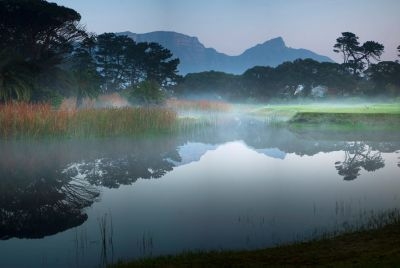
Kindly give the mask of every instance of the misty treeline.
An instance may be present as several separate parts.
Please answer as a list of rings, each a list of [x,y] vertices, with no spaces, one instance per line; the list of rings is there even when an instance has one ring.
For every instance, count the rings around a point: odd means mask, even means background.
[[[400,92],[400,66],[399,62],[379,61],[385,47],[378,42],[370,41],[360,44],[356,34],[345,32],[337,39],[333,50],[343,56],[343,64],[325,62],[321,63],[308,59],[298,60],[283,63],[275,68],[258,66],[250,69],[241,75],[235,75],[212,71],[208,72],[189,74],[182,78],[178,74],[177,68],[179,61],[169,50],[156,43],[137,43],[130,38],[112,33],[105,33],[97,36],[86,31],[80,24],[81,16],[75,10],[42,0],[0,0],[0,103],[12,100],[35,102],[50,102],[55,105],[59,104],[64,97],[76,96],[76,105],[80,105],[84,97],[95,97],[99,94],[119,92],[130,100],[142,103],[160,103],[167,95],[207,97],[213,96],[230,100],[255,100],[264,101],[273,98],[286,98],[340,96],[398,96]]]
[[[236,75],[213,71],[207,72],[188,74],[176,88],[176,92],[180,95],[191,97],[201,97],[222,98],[234,100],[266,101],[272,98],[282,99],[311,98],[321,98],[354,96],[371,97],[369,96],[391,97],[400,96],[400,63],[396,61],[379,61],[385,47],[376,41],[368,41],[362,44],[358,42],[359,37],[349,32],[343,32],[334,45],[334,52],[339,53],[343,56],[343,63],[318,62],[311,59],[298,59],[292,62],[285,62],[275,68],[263,66],[257,66],[247,70],[241,75]],[[400,54],[400,45],[398,49]]]
[[[118,36],[112,33],[105,33],[97,36],[86,31],[79,23],[81,16],[75,10],[42,0],[0,0],[0,101],[5,102],[10,100],[59,103],[64,97],[77,96],[77,106],[85,96],[94,97],[101,93],[107,93],[124,91],[127,97],[143,101],[160,99],[163,95],[161,89],[173,85],[179,77],[177,73],[178,59],[173,59],[170,51],[156,43],[138,43],[125,36]]]

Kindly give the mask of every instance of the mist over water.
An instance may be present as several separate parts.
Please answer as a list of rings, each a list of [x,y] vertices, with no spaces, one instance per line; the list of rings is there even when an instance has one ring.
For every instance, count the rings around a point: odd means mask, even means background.
[[[189,250],[252,249],[314,237],[325,232],[342,230],[349,226],[362,226],[370,217],[399,207],[399,172],[400,142],[396,133],[382,131],[378,133],[359,132],[339,133],[328,131],[312,131],[272,127],[257,118],[241,116],[233,111],[226,119],[224,127],[203,128],[193,132],[139,139],[117,138],[53,141],[52,140],[1,142],[0,171],[1,207],[0,249],[3,254],[1,265],[40,267],[96,266],[122,259],[176,253]]]

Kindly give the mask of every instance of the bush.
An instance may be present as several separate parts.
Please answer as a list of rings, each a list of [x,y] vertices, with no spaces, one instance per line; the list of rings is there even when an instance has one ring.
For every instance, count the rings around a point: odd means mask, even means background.
[[[144,81],[140,83],[139,84],[139,85],[132,89],[128,89],[126,93],[127,96],[129,101],[135,104],[144,104],[148,105],[153,104],[161,104],[165,101],[166,97],[166,93],[164,91],[156,81]]]

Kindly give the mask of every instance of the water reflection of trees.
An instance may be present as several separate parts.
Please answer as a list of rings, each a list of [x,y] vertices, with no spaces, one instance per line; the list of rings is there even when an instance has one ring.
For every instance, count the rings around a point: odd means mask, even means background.
[[[159,178],[174,167],[173,162],[180,160],[175,140],[166,140],[154,139],[150,141],[125,141],[109,140],[74,142],[48,143],[0,143],[1,156],[0,154],[0,239],[8,239],[13,237],[24,238],[39,238],[59,232],[82,224],[87,218],[84,208],[93,204],[99,196],[99,190],[97,186],[116,187],[122,184],[131,184],[139,178]]]
[[[156,178],[160,178],[174,167],[173,160],[178,162],[180,158],[177,151],[164,153],[157,150],[157,148],[148,148],[149,151],[145,151],[136,153],[131,153],[127,155],[121,155],[116,158],[106,157],[97,159],[85,160],[70,164],[62,172],[68,177],[81,177],[86,179],[90,184],[100,186],[111,188],[116,188],[120,185],[126,185],[134,183],[139,178],[145,179]]]
[[[39,238],[65,230],[81,224],[87,219],[87,215],[82,210],[92,204],[99,195],[99,191],[86,182],[81,180],[75,179],[71,180],[49,169],[43,170],[36,172],[30,167],[24,170],[20,169],[14,170],[15,166],[4,166],[4,162],[0,160],[0,239],[6,239],[14,237],[23,238]],[[6,164],[10,164],[9,160]]]
[[[12,237],[31,238],[49,235],[80,225],[88,218],[83,209],[89,206],[99,197],[99,186],[113,188],[134,183],[138,179],[160,178],[175,167],[181,160],[178,147],[189,141],[210,144],[218,144],[235,140],[242,140],[254,149],[278,148],[282,151],[299,155],[313,155],[319,152],[327,152],[345,150],[345,161],[336,163],[337,172],[347,180],[356,179],[362,168],[368,171],[373,171],[383,167],[384,162],[379,152],[393,152],[400,147],[397,142],[363,142],[347,143],[339,136],[320,137],[316,139],[307,137],[307,133],[293,133],[285,128],[269,128],[248,120],[249,124],[242,123],[232,128],[203,130],[198,133],[192,133],[188,136],[163,137],[139,140],[135,139],[115,139],[30,143],[0,143],[0,239],[7,239]]]
[[[361,142],[354,142],[349,144],[344,148],[345,152],[345,160],[336,162],[335,166],[338,171],[338,174],[344,177],[344,180],[353,180],[357,178],[360,174],[361,167],[365,170],[370,172],[384,167],[384,161],[380,152],[376,151],[374,153],[371,149],[371,147]]]

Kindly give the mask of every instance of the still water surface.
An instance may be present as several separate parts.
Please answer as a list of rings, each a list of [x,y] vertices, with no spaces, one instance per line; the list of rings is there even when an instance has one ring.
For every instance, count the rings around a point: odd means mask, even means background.
[[[14,142],[0,142],[0,267],[98,267],[118,260],[175,253],[191,250],[252,249],[304,239],[350,226],[362,225],[371,215],[400,207],[400,140],[395,133],[343,133],[295,131],[284,128],[272,129],[254,126],[221,131],[136,140],[132,139],[114,139]]]

